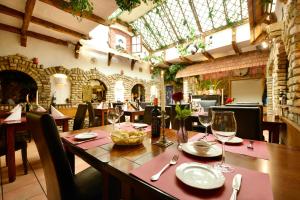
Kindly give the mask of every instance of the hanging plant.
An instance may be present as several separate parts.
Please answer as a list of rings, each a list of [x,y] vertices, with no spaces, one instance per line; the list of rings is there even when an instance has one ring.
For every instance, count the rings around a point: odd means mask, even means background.
[[[154,3],[160,3],[164,0],[115,0],[119,8],[123,11],[129,11],[129,12],[134,8],[140,5],[142,1],[143,2],[146,3],[150,1],[152,1]]]
[[[93,10],[93,3],[88,0],[67,0],[69,1],[64,1],[64,4],[62,6],[65,8],[71,8],[73,15],[78,14],[79,14],[79,18],[85,15],[89,15],[92,14]]]

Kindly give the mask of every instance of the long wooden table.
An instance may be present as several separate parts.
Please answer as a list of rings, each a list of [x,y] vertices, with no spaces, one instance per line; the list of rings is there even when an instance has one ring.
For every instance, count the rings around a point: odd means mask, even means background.
[[[18,131],[23,131],[27,130],[26,117],[21,117],[23,118],[19,121],[8,122],[4,122],[4,118],[0,118],[0,126],[2,126],[5,128],[6,136],[7,156],[7,160],[8,172],[9,182],[13,182],[16,178],[15,154],[15,133]],[[67,116],[63,116],[61,117],[56,117],[55,119],[56,123],[58,126],[62,126],[62,128],[64,132],[69,130],[69,127],[68,122],[71,118]]]
[[[144,110],[126,110],[125,112],[124,110],[124,115],[129,116],[130,116],[130,122],[134,122],[136,116],[144,115]]]
[[[73,167],[74,165],[74,154],[80,157],[92,166],[101,171],[103,175],[104,183],[104,199],[108,199],[109,183],[109,176],[117,177],[121,182],[121,199],[177,199],[163,192],[138,179],[129,174],[131,170],[142,165],[164,151],[164,149],[151,143],[156,141],[148,135],[141,146],[117,146],[111,143],[96,147],[88,150],[84,150],[69,142],[63,139],[64,144],[68,152],[69,158]],[[226,163],[269,174],[273,192],[274,199],[299,199],[300,195],[300,175],[299,171],[300,167],[300,148],[294,148],[276,144],[267,143],[268,150],[270,154],[270,160],[265,160],[233,153],[226,152]],[[167,148],[177,148],[176,143],[175,130],[166,129],[166,136],[175,143]],[[111,126],[91,128],[90,130],[100,130],[111,131]],[[62,136],[65,136],[87,131],[87,130],[63,133]],[[196,132],[189,132],[189,137],[193,136]]]

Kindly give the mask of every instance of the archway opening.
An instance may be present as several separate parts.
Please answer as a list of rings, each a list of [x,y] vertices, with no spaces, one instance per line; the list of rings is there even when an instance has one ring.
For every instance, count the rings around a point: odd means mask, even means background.
[[[89,84],[91,87],[92,96],[92,100],[93,102],[97,102],[106,101],[107,88],[105,84],[101,81],[97,79],[91,79],[90,81],[89,79]]]
[[[134,101],[138,99],[141,102],[145,102],[145,87],[141,84],[138,84],[134,85],[131,91],[132,99]]]
[[[37,85],[36,81],[30,76],[27,74],[19,71],[13,70],[6,70],[0,72],[0,103],[3,104],[11,104],[11,105],[20,103],[26,101],[26,97],[29,93],[29,99],[31,102],[35,100],[36,97]]]

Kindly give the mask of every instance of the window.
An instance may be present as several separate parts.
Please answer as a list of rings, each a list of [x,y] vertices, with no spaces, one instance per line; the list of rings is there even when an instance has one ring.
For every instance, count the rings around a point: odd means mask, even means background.
[[[124,94],[125,90],[124,86],[123,81],[120,80],[116,82],[115,85],[114,91],[115,101],[119,101],[124,102]]]
[[[132,39],[132,53],[138,53],[142,52],[141,40],[141,36],[139,35],[135,36],[133,36]]]

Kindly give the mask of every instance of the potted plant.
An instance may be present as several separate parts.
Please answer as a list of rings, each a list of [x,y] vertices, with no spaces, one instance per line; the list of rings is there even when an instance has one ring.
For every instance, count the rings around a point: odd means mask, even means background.
[[[181,102],[183,98],[183,93],[181,92],[179,92],[172,95],[173,100],[176,102],[175,112],[176,110],[176,118],[179,122],[179,128],[177,132],[177,134],[178,144],[185,143],[188,141],[188,134],[185,127],[185,121],[191,114],[191,110],[181,106],[180,102]]]

